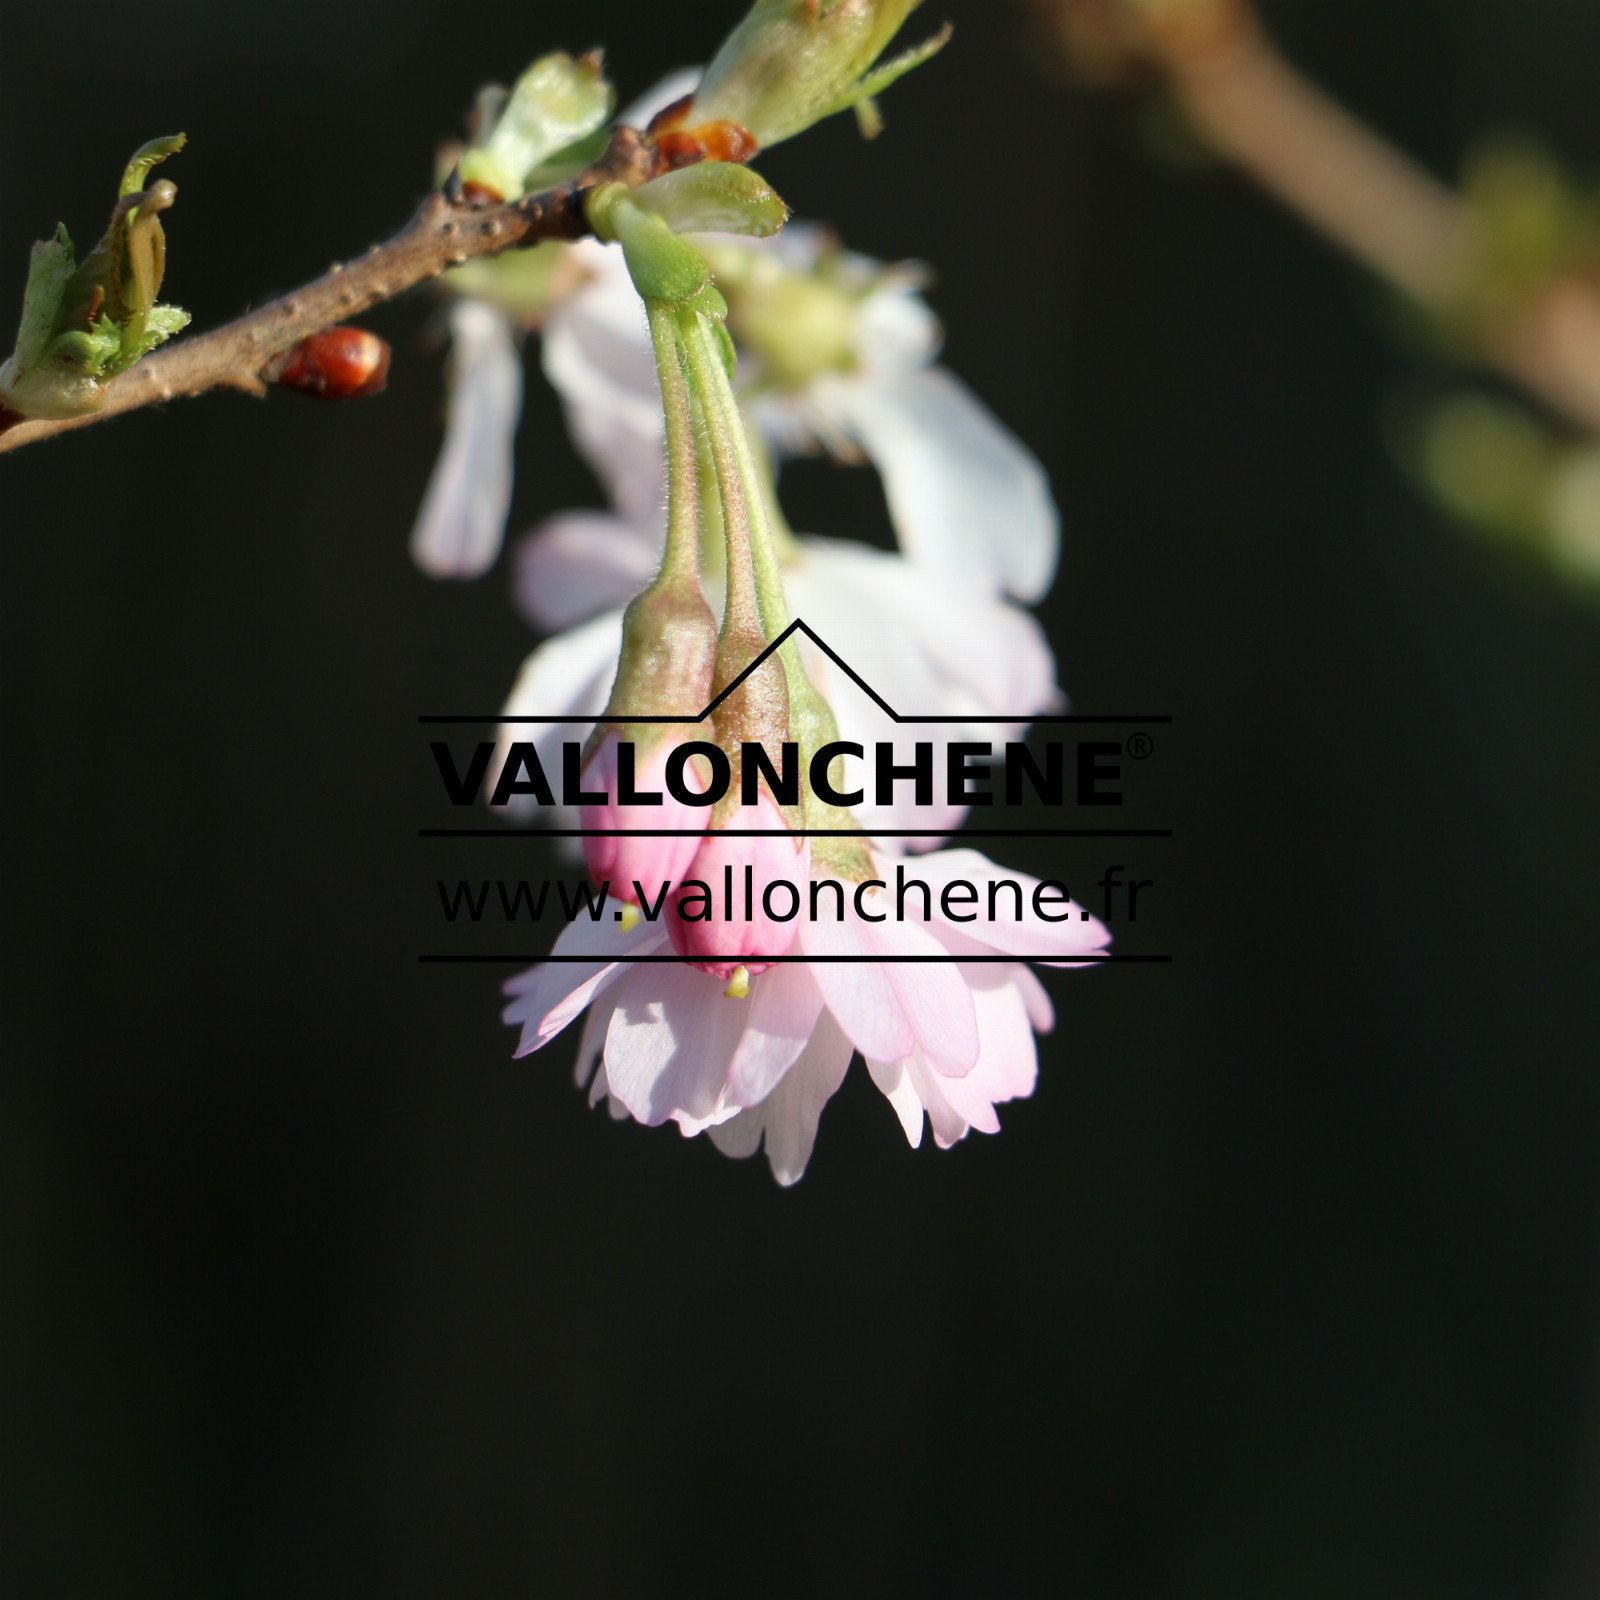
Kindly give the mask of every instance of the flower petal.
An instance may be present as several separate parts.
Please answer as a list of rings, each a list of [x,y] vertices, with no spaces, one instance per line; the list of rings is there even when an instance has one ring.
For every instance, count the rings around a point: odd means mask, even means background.
[[[632,526],[607,513],[577,510],[552,515],[518,543],[514,558],[513,594],[519,610],[537,629],[554,633],[591,620],[599,613],[624,607],[653,578],[660,560],[660,547]]]
[[[949,743],[987,743],[998,749],[1021,734],[1024,721],[1058,702],[1053,657],[1036,621],[1017,607],[960,585],[905,558],[838,541],[807,538],[786,578],[793,610],[870,688],[873,694],[807,638],[801,644],[808,671],[836,714],[841,739],[871,750],[880,742],[893,745],[897,765],[911,765],[919,740],[934,744],[935,798],[930,806],[918,806],[910,782],[896,784],[891,804],[879,807],[869,763],[845,757],[839,787],[866,791],[856,813],[864,827],[941,834],[958,828],[967,808],[949,805],[943,780]],[[907,730],[897,725],[872,694],[903,714],[975,719]],[[939,839],[905,838],[905,849],[931,850]],[[997,715],[1015,715],[1016,724],[994,724]]]
[[[962,383],[939,367],[819,380],[810,393],[811,402],[826,419],[857,441],[879,468],[900,542],[912,557],[973,586],[980,584],[1030,602],[1041,598],[1054,578],[1059,552],[1059,517],[1041,464]]]
[[[512,490],[514,443],[522,402],[522,366],[511,323],[502,313],[482,302],[460,298],[451,309],[450,399],[444,443],[428,486],[411,536],[411,553],[416,564],[433,578],[477,578],[494,563],[501,546]]]
[[[614,120],[617,124],[643,130],[658,113],[695,91],[704,73],[703,65],[678,69],[668,74],[659,82],[620,112]]]
[[[799,962],[776,966],[752,981],[748,1022],[728,1070],[728,1087],[731,1099],[740,1106],[755,1107],[773,1093],[815,1036],[823,1006],[823,995],[810,969]]]
[[[764,1131],[768,1161],[779,1185],[790,1187],[803,1175],[813,1149],[821,1110],[843,1082],[854,1048],[829,1013],[822,1012],[806,1048],[763,1103],[743,1111],[734,1120],[710,1131],[712,1140],[727,1154],[737,1157],[753,1154]]]
[[[1066,917],[1060,921],[1046,920],[1034,908],[1034,893],[1041,882],[1027,874],[1006,870],[974,850],[950,849],[923,856],[907,869],[907,879],[928,882],[934,915],[926,928],[950,950],[977,953],[983,947],[1044,962],[1069,965],[1098,959],[1112,941],[1106,927],[1074,903],[1054,905],[1054,915]],[[953,922],[941,912],[943,887],[958,881],[971,884],[978,892],[977,920],[969,923]],[[879,869],[895,882],[895,862],[880,858]],[[921,896],[908,893],[907,904],[920,910]],[[1016,916],[1019,896],[1022,916]],[[991,904],[996,914],[990,919]]]
[[[542,358],[545,373],[564,401],[571,435],[607,490],[612,506],[626,522],[664,531],[664,424],[652,345],[642,305],[629,279],[620,247],[583,239],[572,246],[575,261],[589,273],[588,281],[551,314],[543,331]]]
[[[796,941],[796,951],[809,955],[843,957],[850,959],[818,962],[811,970],[829,1010],[863,1056],[892,1061],[911,1053],[916,1039],[889,980],[888,969],[872,958],[874,953],[865,936],[866,926],[848,912],[843,920],[835,922],[828,916],[831,897],[825,890],[819,900],[819,918],[803,922]]]
[[[727,998],[716,980],[683,964],[653,964],[633,968],[620,994],[606,1042],[605,1060],[610,1092],[639,1122],[654,1126],[676,1117],[706,1123],[722,1111],[728,1067],[748,1020],[749,1002]]]
[[[591,1000],[621,974],[631,957],[655,953],[666,942],[665,930],[644,923],[626,933],[603,911],[601,921],[570,924],[557,939],[553,954],[570,957],[593,956],[592,960],[542,963],[507,981],[503,990],[513,1001],[501,1013],[504,1023],[524,1029],[514,1056],[518,1059],[542,1047],[581,1013]]]
[[[950,1103],[945,1094],[945,1088],[951,1080],[938,1076],[918,1052],[905,1063],[905,1079],[919,1099],[933,1129],[936,1142],[940,1148],[949,1148],[966,1137],[970,1124]],[[985,1131],[998,1131],[999,1125],[991,1107],[982,1101],[986,1108],[987,1120],[993,1125]]]
[[[547,641],[526,658],[503,711],[506,717],[598,717],[605,709],[621,648],[621,612],[616,610]],[[591,729],[584,724],[503,723],[499,726],[496,748],[486,781],[486,793],[492,794],[515,742],[532,743],[555,796],[560,796],[561,745],[568,741],[584,742]],[[532,796],[514,796],[503,809],[505,815],[520,820],[537,815],[540,806]]]
[[[877,1061],[867,1056],[866,1065],[875,1084],[890,1102],[913,1149],[920,1147],[924,1120],[923,1104],[905,1068],[910,1057],[894,1062]]]

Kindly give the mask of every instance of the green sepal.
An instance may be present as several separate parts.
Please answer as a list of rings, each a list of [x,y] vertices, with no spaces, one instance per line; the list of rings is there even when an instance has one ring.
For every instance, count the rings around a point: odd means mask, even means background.
[[[726,308],[725,302],[721,314],[709,313],[712,317],[713,340],[722,363],[731,383],[735,380],[738,360],[736,346],[725,324]]]
[[[765,238],[777,234],[789,216],[789,209],[764,178],[744,165],[724,162],[709,162],[683,168],[650,181],[632,192],[635,203],[659,215],[676,232],[719,232]]]
[[[818,119],[853,107],[857,108],[864,135],[871,138],[881,129],[882,119],[874,104],[864,114],[861,109],[901,78],[939,53],[948,43],[953,34],[953,25],[946,23],[936,35],[868,73],[849,89],[843,92],[831,106],[821,112]]]
[[[464,182],[477,183],[510,202],[528,193],[530,180],[547,163],[588,139],[610,119],[615,97],[597,56],[572,57],[561,52],[538,59],[517,81],[491,131],[480,136],[474,147],[461,156],[460,173]]]
[[[711,269],[702,254],[677,236],[662,217],[636,204],[631,190],[620,184],[608,184],[592,192],[586,200],[586,216],[599,239],[620,242],[633,284],[642,298],[676,308],[690,302],[711,286]]]

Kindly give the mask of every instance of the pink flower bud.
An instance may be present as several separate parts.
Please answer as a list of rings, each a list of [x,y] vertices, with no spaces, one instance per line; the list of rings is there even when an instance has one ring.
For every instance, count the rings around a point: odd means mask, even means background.
[[[702,845],[709,808],[692,806],[673,795],[664,778],[667,762],[678,742],[674,737],[659,738],[641,750],[613,731],[600,742],[583,769],[583,789],[589,792],[605,792],[609,798],[604,805],[583,805],[580,813],[583,830],[663,829],[665,836],[619,837],[612,833],[590,833],[582,840],[587,867],[596,885],[609,881],[611,895],[624,903],[658,905],[662,889],[682,879]],[[683,767],[683,785],[698,792],[704,788],[697,760],[689,760]],[[620,777],[627,778],[626,791],[633,795],[659,794],[661,804],[623,803]],[[672,836],[682,830],[693,830],[687,836]]]
[[[810,839],[795,836],[778,805],[763,791],[757,806],[734,809],[727,817],[732,830],[762,830],[754,837],[731,836],[725,829],[713,829],[702,842],[688,870],[688,880],[674,896],[668,926],[673,947],[695,967],[726,981],[744,966],[752,977],[770,968],[773,958],[787,954],[803,918],[810,875]]]

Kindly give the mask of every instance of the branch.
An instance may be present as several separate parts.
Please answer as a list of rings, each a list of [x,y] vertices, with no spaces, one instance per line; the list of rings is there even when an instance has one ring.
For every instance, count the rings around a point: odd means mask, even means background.
[[[65,420],[0,422],[0,453],[144,406],[227,386],[257,396],[265,393],[268,368],[308,336],[392,298],[468,260],[551,239],[573,239],[589,232],[582,203],[589,190],[603,183],[621,182],[636,186],[654,175],[660,161],[653,142],[629,128],[618,128],[601,159],[568,184],[509,204],[476,204],[454,179],[428,195],[406,228],[353,262],[333,266],[324,276],[204,335],[174,340],[110,382],[105,403],[95,411]]]
[[[1181,6],[1158,0],[1116,0],[1116,19],[1107,18],[1103,0],[1034,0],[1065,50],[1081,52],[1088,31],[1103,45],[1108,29],[1164,77],[1205,142],[1335,244],[1430,311],[1458,316],[1478,248],[1473,218],[1454,192],[1348,112],[1296,70],[1267,37],[1246,0],[1190,0]],[[1588,281],[1572,277],[1545,285],[1507,315],[1477,329],[1483,358],[1579,427],[1600,435],[1600,295]]]

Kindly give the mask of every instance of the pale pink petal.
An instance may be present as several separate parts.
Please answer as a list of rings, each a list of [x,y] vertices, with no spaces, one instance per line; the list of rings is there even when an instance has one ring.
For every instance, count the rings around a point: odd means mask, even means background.
[[[831,912],[832,893],[824,888],[819,900],[819,920],[804,920],[794,945],[797,953],[851,958],[838,961],[819,961],[811,970],[828,1007],[862,1055],[883,1060],[896,1060],[912,1051],[916,1040],[883,964],[871,958],[876,954],[866,941],[864,925],[847,909],[844,921],[834,922]]]
[[[778,1184],[791,1187],[803,1174],[813,1149],[821,1110],[843,1081],[852,1055],[852,1044],[829,1014],[820,1013],[809,1043],[768,1097],[759,1105],[743,1111],[730,1122],[711,1130],[711,1138],[725,1153],[737,1158],[753,1154],[764,1131],[768,1160]]]
[[[589,1098],[590,1106],[595,1105],[605,1092],[602,1060],[605,1039],[611,1016],[615,1008],[614,984],[592,1003],[587,1012],[574,1069],[576,1086],[581,1090],[589,1086],[593,1074],[593,1089]]]
[[[650,964],[633,968],[621,990],[607,1039],[605,1056],[610,1094],[624,1104],[637,1121],[654,1126],[678,1116],[700,1121],[714,1118],[722,1108],[728,1068],[748,1020],[749,1001],[727,998],[719,982],[689,967],[672,964]]]
[[[916,851],[935,848],[940,840],[916,835],[952,833],[966,814],[966,806],[949,804],[946,780],[947,754],[950,743],[988,743],[998,751],[1021,734],[1025,720],[1059,703],[1052,656],[1037,623],[1021,609],[893,555],[837,541],[806,539],[786,577],[793,610],[877,695],[898,713],[975,719],[912,729],[901,727],[847,671],[807,638],[801,643],[807,669],[835,713],[841,740],[862,745],[869,759],[846,758],[834,769],[839,788],[865,791],[854,811],[864,828],[908,830],[902,847]],[[896,765],[910,766],[921,741],[932,745],[933,804],[921,806],[910,781],[896,783],[890,804],[879,806],[871,751],[880,743],[893,745]],[[999,725],[990,720],[997,715],[1015,716],[1018,721]]]
[[[901,1060],[888,1062],[865,1058],[869,1073],[876,1085],[889,1101],[897,1116],[912,1148],[920,1147],[924,1120],[923,1104],[906,1070],[910,1056]]]
[[[972,983],[982,1042],[978,1064],[962,1079],[942,1079],[939,1086],[952,1108],[982,1132],[995,1132],[999,1125],[993,1111],[994,1104],[1032,1095],[1037,1076],[1037,1051],[1026,1008],[1014,977],[1023,968],[987,968],[965,969]]]
[[[866,895],[864,904],[877,914],[887,914],[891,920],[867,926],[863,939],[869,951],[880,958],[900,1011],[909,1023],[915,1044],[941,1072],[957,1076],[969,1070],[977,1060],[979,1046],[978,1030],[970,991],[956,964],[947,960],[905,961],[903,957],[945,957],[949,953],[921,924],[895,921],[892,898],[879,889]]]
[[[625,934],[610,916],[612,905],[609,901],[600,921],[570,924],[557,939],[554,954],[566,956],[593,956],[592,960],[543,963],[507,981],[503,991],[513,999],[501,1014],[506,1025],[522,1026],[523,1032],[514,1056],[519,1058],[537,1050],[573,1021],[596,995],[613,983],[633,957],[655,953],[667,944],[664,930],[643,923]]]
[[[937,1075],[918,1052],[905,1062],[905,1081],[915,1093],[926,1113],[939,1148],[949,1148],[964,1138],[969,1130],[969,1121],[955,1110],[944,1092],[950,1080]],[[983,1106],[987,1132],[998,1131],[999,1125],[992,1108],[979,1096],[978,1103]]]
[[[646,535],[608,513],[579,510],[560,513],[547,519],[518,543],[514,557],[513,594],[519,610],[539,631],[554,633],[588,621],[599,613],[622,608],[649,583],[659,566],[660,547]]]
[[[564,401],[570,434],[606,488],[611,505],[626,522],[653,530],[664,527],[664,426],[653,352],[643,306],[631,284],[619,247],[590,239],[572,245],[572,258],[588,275],[587,281],[549,317],[542,335],[543,370]]]
[[[927,926],[946,946],[966,952],[962,940],[1049,964],[1070,964],[1073,957],[1093,962],[1111,942],[1109,930],[1075,903],[1057,905],[1047,897],[1042,904],[1054,916],[1066,915],[1063,921],[1048,920],[1035,912],[1034,893],[1041,881],[1026,874],[999,867],[975,850],[948,849],[905,864],[906,880],[928,883],[935,917]],[[977,915],[975,921],[963,922],[944,915],[942,896],[946,884],[969,883],[977,890],[978,903],[965,906],[958,900],[952,902],[952,913]],[[881,873],[895,884],[895,862],[885,859],[878,862]],[[1020,887],[1022,918],[1017,920],[1017,894],[1006,885],[1014,882]],[[907,894],[907,906],[916,905],[920,917],[921,893]],[[991,885],[998,886],[991,899]]]
[[[723,1154],[733,1159],[742,1160],[753,1156],[760,1147],[765,1129],[766,1106],[760,1105],[742,1109],[729,1121],[715,1125],[709,1131],[710,1140]]]
[[[801,963],[779,965],[752,980],[748,1023],[729,1067],[728,1086],[731,1099],[738,1106],[754,1107],[771,1095],[816,1035],[823,1008],[823,995],[810,969]]]

